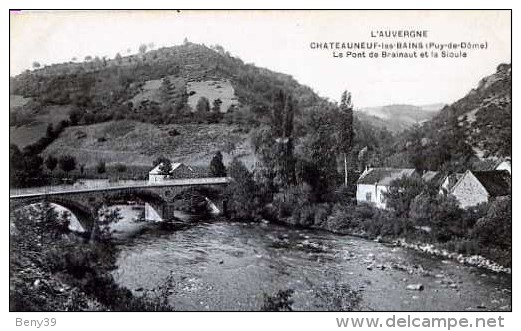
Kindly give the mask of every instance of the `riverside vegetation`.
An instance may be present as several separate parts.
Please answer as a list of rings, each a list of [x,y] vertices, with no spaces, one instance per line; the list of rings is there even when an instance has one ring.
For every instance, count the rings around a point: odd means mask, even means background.
[[[97,238],[89,238],[69,230],[70,215],[66,212],[58,214],[50,204],[44,203],[18,210],[11,214],[10,253],[10,294],[9,298],[11,311],[155,311],[167,311],[172,309],[166,302],[166,295],[159,289],[155,298],[136,297],[128,290],[117,285],[109,272],[114,269],[117,250],[110,236],[109,225],[119,219],[118,211],[103,210],[100,215],[100,225]]]

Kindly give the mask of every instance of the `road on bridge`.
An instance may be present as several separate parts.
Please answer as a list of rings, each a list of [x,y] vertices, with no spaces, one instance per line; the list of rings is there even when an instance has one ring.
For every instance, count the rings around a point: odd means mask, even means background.
[[[172,179],[157,183],[150,183],[146,180],[136,181],[132,181],[128,180],[120,182],[99,182],[94,185],[91,184],[87,185],[76,184],[72,185],[65,185],[45,186],[29,188],[24,188],[10,189],[10,198],[17,198],[47,195],[86,192],[105,191],[113,189],[115,190],[125,188],[154,188],[161,187],[184,186],[213,185],[228,184],[233,180],[229,177],[208,177],[206,178]]]

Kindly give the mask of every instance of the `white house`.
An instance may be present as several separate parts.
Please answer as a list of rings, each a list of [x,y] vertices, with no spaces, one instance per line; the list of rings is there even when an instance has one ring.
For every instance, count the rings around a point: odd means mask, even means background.
[[[160,183],[166,180],[174,179],[187,178],[191,178],[195,176],[195,171],[190,167],[182,163],[172,163],[172,170],[170,174],[166,174],[162,173],[160,169],[163,163],[160,163],[149,172],[149,183],[153,184],[154,183]]]
[[[465,208],[478,205],[479,203],[488,202],[497,197],[509,195],[511,192],[511,180],[510,175],[507,170],[493,171],[474,171],[467,170],[452,188],[449,193],[455,197],[462,208]]]
[[[511,161],[509,160],[502,160],[495,168],[495,170],[505,170],[509,172],[509,174],[511,174],[511,170],[512,166],[511,165]]]
[[[356,198],[358,203],[367,203],[374,204],[376,207],[384,209],[386,208],[386,201],[383,193],[387,192],[391,182],[396,179],[412,176],[415,172],[415,169],[384,168],[368,168],[361,175],[357,182],[357,187]]]

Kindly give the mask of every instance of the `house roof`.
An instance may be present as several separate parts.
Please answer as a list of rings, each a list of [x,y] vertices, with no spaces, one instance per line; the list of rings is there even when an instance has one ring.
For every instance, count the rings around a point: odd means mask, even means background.
[[[435,171],[427,171],[422,175],[422,179],[425,181],[430,181],[434,179],[438,176],[439,176],[439,172]]]
[[[357,183],[360,184],[382,185],[386,186],[390,185],[390,182],[396,179],[400,178],[404,176],[409,177],[415,173],[415,169],[386,168],[371,168],[362,174]]]
[[[503,196],[510,194],[511,186],[511,178],[509,172],[505,170],[497,170],[495,171],[477,171],[472,173],[478,180],[492,197]]]
[[[149,172],[149,175],[161,175],[160,167],[161,167],[163,163],[160,163]],[[179,166],[184,165],[183,163],[172,163],[172,172],[176,170]],[[192,170],[189,166],[188,168],[191,170]]]
[[[446,187],[444,188],[448,191],[450,191],[464,175],[464,173],[452,173],[443,177],[442,183],[439,184],[441,184],[448,178],[449,180]]]

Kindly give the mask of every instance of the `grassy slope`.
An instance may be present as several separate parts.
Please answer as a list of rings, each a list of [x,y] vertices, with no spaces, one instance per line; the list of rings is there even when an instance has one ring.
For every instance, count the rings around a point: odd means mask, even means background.
[[[238,103],[234,89],[229,80],[209,80],[205,81],[198,81],[188,82],[187,87],[187,92],[196,92],[188,98],[188,103],[192,109],[196,109],[196,105],[200,97],[204,97],[208,98],[211,106],[212,106],[215,99],[219,99],[222,101],[221,108],[221,112],[226,112],[231,105],[237,105]]]
[[[68,119],[68,113],[75,107],[67,105],[63,106],[60,105],[46,106],[40,109],[29,108],[25,107],[29,99],[11,95],[10,98],[10,113],[16,112],[21,115],[27,116],[31,119],[26,124],[19,126],[9,126],[10,142],[15,144],[22,148],[37,141],[45,135],[48,124],[52,123],[54,126],[62,120]]]
[[[44,151],[44,155],[51,153],[55,155],[70,154],[76,157],[79,163],[83,163],[90,167],[94,166],[99,160],[103,160],[109,164],[119,162],[129,165],[150,166],[155,158],[162,155],[169,157],[173,160],[183,162],[190,165],[207,166],[217,150],[222,150],[225,143],[230,141],[235,142],[237,147],[233,153],[233,156],[238,156],[248,165],[252,163],[251,152],[246,133],[242,132],[238,126],[222,124],[211,124],[157,125],[131,121],[116,121],[85,126],[71,127],[66,129],[57,140]],[[180,134],[176,136],[170,136],[168,132],[173,129],[177,130]],[[232,156],[224,152],[225,163],[229,162]],[[103,138],[107,140],[102,142],[98,139]]]

